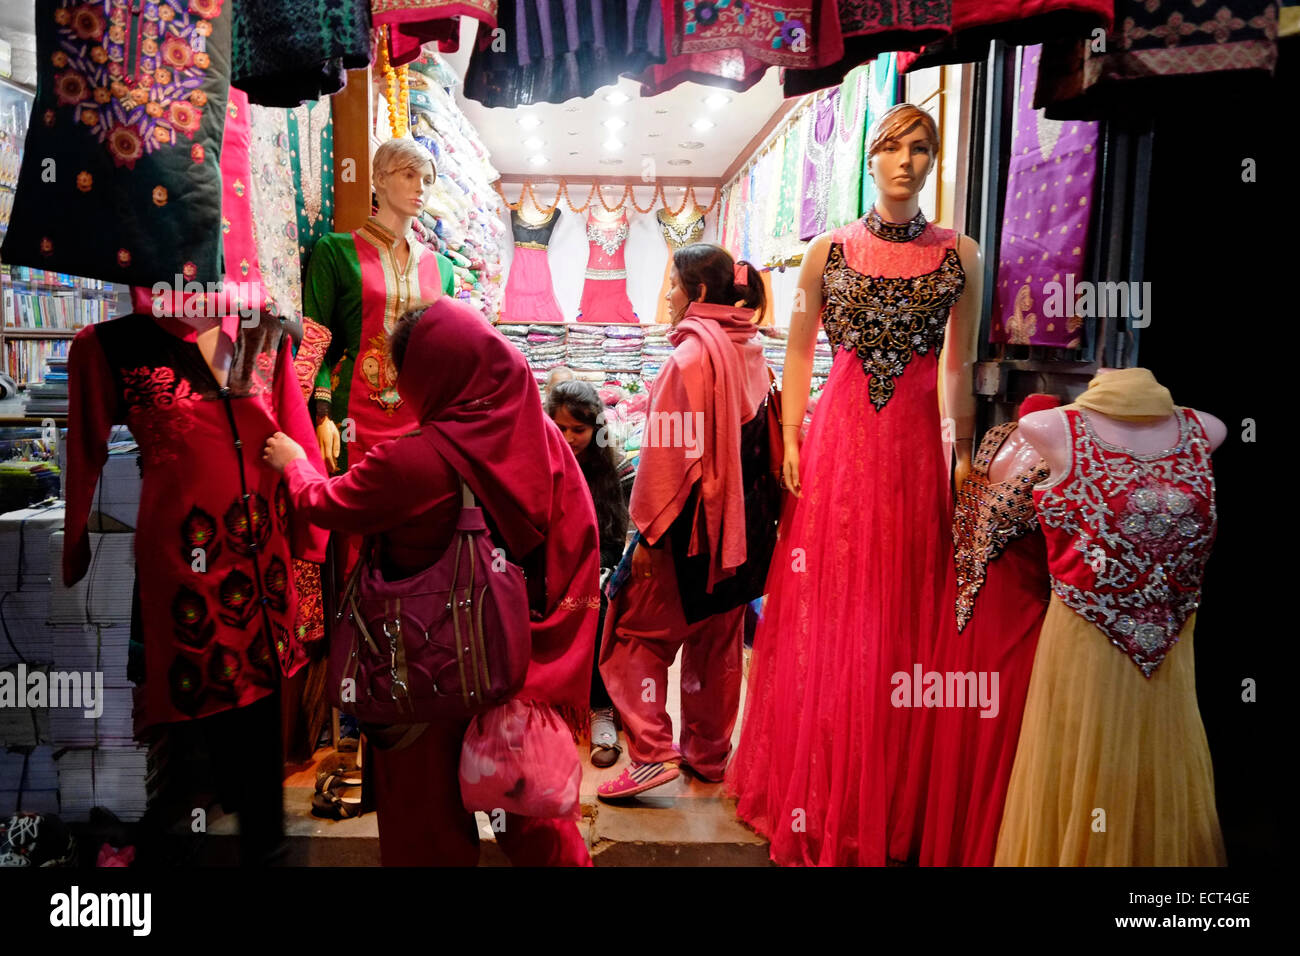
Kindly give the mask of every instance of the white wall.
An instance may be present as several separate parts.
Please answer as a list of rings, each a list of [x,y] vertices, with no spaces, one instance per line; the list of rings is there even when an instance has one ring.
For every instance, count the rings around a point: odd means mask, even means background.
[[[629,298],[640,322],[653,322],[669,252],[654,213],[640,214],[628,202],[629,235],[624,247],[628,275],[627,284]],[[586,234],[586,213],[574,214],[562,198],[560,204],[561,217],[552,234],[548,255],[556,297],[566,321],[577,321],[589,250]],[[577,206],[583,204],[592,183],[571,182],[567,194]],[[557,186],[539,183],[535,188],[538,200],[546,206],[554,200]],[[716,241],[716,209],[707,216],[703,241]],[[653,186],[634,188],[636,200],[643,208],[650,203]],[[713,197],[713,188],[700,188],[695,192],[698,202],[706,207]],[[604,186],[605,201],[612,205],[622,192],[622,187]],[[669,204],[674,208],[681,203],[682,195],[675,187],[667,187],[666,193]],[[512,202],[518,200],[519,184],[505,183],[502,188]],[[509,228],[509,210],[501,203],[501,209]],[[513,258],[512,247],[505,252]],[[508,281],[508,265],[504,281]]]

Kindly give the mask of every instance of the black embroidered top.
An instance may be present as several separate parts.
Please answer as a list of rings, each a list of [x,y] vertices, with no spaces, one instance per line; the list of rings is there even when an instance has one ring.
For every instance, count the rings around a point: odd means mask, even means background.
[[[554,228],[562,213],[557,206],[542,224],[533,224],[522,218],[516,210],[511,212],[511,221],[513,229],[513,237],[516,244],[529,248],[547,248]]]

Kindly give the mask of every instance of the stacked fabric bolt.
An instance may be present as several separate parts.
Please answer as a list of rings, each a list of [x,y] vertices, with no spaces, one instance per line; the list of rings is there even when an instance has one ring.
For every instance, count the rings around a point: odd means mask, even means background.
[[[640,326],[623,325],[605,326],[605,366],[607,370],[640,372],[643,363],[642,352],[644,333]]]
[[[596,371],[603,372],[606,367],[605,358],[605,335],[604,328],[600,326],[581,324],[573,324],[568,327],[568,365],[576,371]],[[603,377],[590,380],[603,381]]]
[[[49,745],[30,747],[19,747],[15,741],[7,741],[14,749],[0,747],[0,818],[10,817],[21,807],[22,811],[48,814],[59,813],[59,797],[58,774],[54,758],[55,748]]]
[[[760,327],[759,331],[764,353],[765,360],[776,376],[780,380],[785,359],[785,354],[788,337],[787,329],[779,329],[772,327]]]
[[[819,330],[814,355],[812,375],[815,384],[820,378],[823,383],[830,373],[834,358],[834,353],[824,330]]]
[[[667,336],[671,326],[660,324],[645,327],[642,351],[643,358],[642,371],[642,378],[647,381],[652,381],[658,374],[663,364],[671,354],[673,350],[673,346],[668,340]]]

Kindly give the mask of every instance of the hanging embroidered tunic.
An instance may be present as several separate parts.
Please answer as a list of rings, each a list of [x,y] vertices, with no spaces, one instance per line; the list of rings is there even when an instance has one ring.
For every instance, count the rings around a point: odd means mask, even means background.
[[[343,431],[349,417],[356,429],[352,441],[342,442],[341,469],[375,444],[419,427],[412,412],[404,407],[396,388],[397,375],[389,349],[389,338],[400,315],[454,292],[453,264],[444,256],[428,249],[408,234],[409,258],[405,273],[398,273],[394,253],[398,236],[373,218],[354,233],[329,233],[318,241],[308,266],[304,288],[304,314],[332,332],[332,339],[313,391],[318,422],[327,412]]]
[[[266,439],[279,429],[303,445],[314,468],[324,472],[281,323],[268,317],[255,327],[240,329],[237,316],[222,331],[236,343],[227,387],[220,387],[195,343],[194,331],[173,320],[134,314],[84,328],[74,339],[69,356],[69,425],[63,577],[68,585],[82,578],[92,562],[87,524],[112,425],[126,424],[139,444],[144,469],[135,546],[139,587],[140,635],[145,651],[145,680],[136,720],[137,735],[160,723],[203,717],[252,703],[271,694],[306,662],[295,626],[297,599],[290,568],[294,555],[318,562],[324,559],[325,534],[293,517],[283,480],[261,458]]]
[[[1082,411],[1068,406],[1060,410],[1072,444],[1070,471],[1058,484],[1033,494],[1048,544],[1048,557],[1054,592],[1069,607],[1095,626],[1149,678],[1176,644],[1185,621],[1199,606],[1203,574],[1217,530],[1214,478],[1210,460],[1210,444],[1198,419],[1184,408],[1176,408],[1180,435],[1173,449],[1141,456],[1101,440]]]

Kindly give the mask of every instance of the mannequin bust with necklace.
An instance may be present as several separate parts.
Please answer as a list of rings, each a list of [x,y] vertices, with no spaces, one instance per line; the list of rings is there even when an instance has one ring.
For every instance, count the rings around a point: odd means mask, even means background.
[[[415,416],[405,409],[395,388],[396,374],[388,349],[388,339],[399,317],[407,311],[428,304],[454,289],[451,261],[422,246],[414,236],[412,223],[423,209],[437,178],[432,155],[413,139],[397,138],[381,144],[372,161],[377,213],[353,233],[330,233],[316,243],[304,282],[304,314],[331,331],[332,339],[312,392],[318,443],[330,472],[339,471],[345,461],[359,459],[370,446],[416,427]],[[356,429],[345,452],[340,429],[349,419]]]

